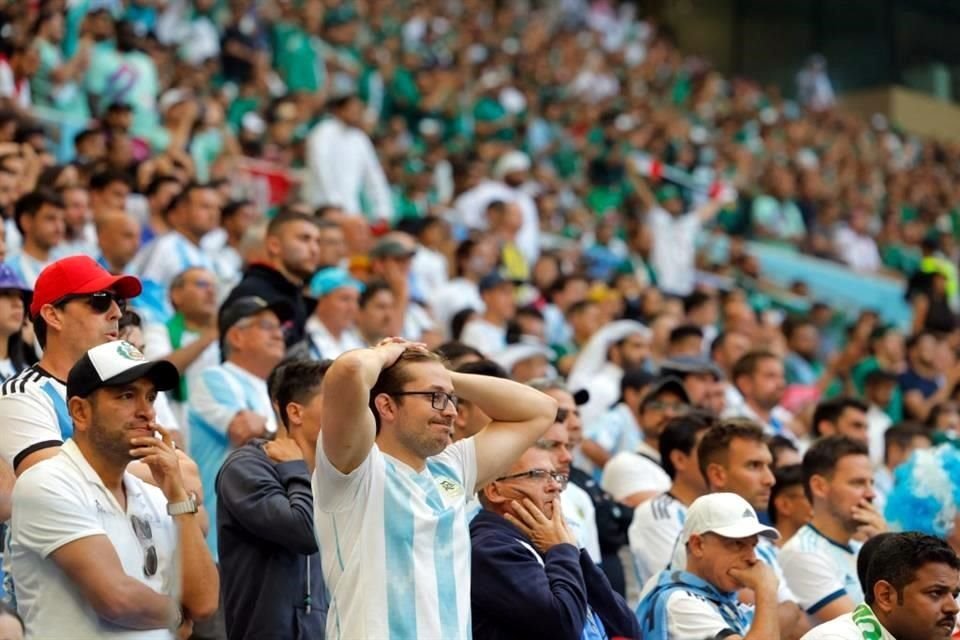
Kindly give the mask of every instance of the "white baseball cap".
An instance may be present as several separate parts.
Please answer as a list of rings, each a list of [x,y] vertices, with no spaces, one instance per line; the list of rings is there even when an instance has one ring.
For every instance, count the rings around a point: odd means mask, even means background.
[[[780,536],[777,529],[761,524],[752,506],[739,495],[731,493],[713,493],[701,497],[694,501],[689,508],[681,535],[681,544],[685,545],[692,535],[701,535],[707,533],[713,533],[730,539],[741,539],[759,535],[776,541]]]
[[[156,385],[157,391],[165,391],[175,388],[179,382],[179,372],[173,364],[165,360],[148,361],[138,349],[126,341],[116,340],[90,349],[70,370],[66,385],[68,398],[76,396],[86,397],[99,388],[128,384],[142,378],[148,378]]]
[[[547,347],[542,344],[521,342],[515,344],[509,345],[494,356],[492,359],[509,372],[520,362],[540,355],[549,361],[555,357],[555,353]]]

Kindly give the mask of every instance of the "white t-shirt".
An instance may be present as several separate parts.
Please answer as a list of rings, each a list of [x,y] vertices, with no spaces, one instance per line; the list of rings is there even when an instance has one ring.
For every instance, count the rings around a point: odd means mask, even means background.
[[[797,602],[808,614],[812,615],[835,600],[846,595],[857,605],[863,602],[864,598],[856,571],[857,557],[861,544],[854,542],[844,546],[825,537],[808,523],[789,539],[779,553],[779,560],[788,584],[797,597]]]
[[[649,213],[648,218],[653,240],[651,255],[651,263],[656,274],[659,288],[666,292],[681,295],[686,295],[693,291],[695,280],[695,269],[696,237],[701,227],[701,221],[694,212],[674,217],[661,207],[655,207]]]
[[[335,359],[344,352],[355,349],[362,348],[367,346],[359,336],[351,329],[345,330],[338,338],[332,335],[325,325],[315,316],[311,316],[307,321],[305,328],[310,349],[310,355],[317,359]]]
[[[471,308],[481,314],[485,309],[485,305],[480,297],[477,284],[464,278],[455,278],[448,282],[435,292],[429,301],[431,312],[439,325],[444,336],[449,338],[451,331],[450,322],[455,314],[464,308]]]
[[[863,640],[863,633],[852,619],[852,612],[840,616],[828,622],[818,625],[806,633],[800,640]],[[896,640],[889,632],[881,626],[882,640]]]
[[[383,452],[374,444],[364,462],[349,474],[341,474],[326,457],[322,443],[318,443],[313,485],[315,526],[330,603],[326,631],[329,638],[373,638],[396,640],[411,638],[466,639],[471,636],[470,609],[471,546],[466,509],[467,499],[476,492],[477,471],[476,452],[472,437],[449,445],[443,453],[428,459],[424,470],[419,472]]]
[[[127,473],[122,476],[128,499],[125,512],[86,460],[72,439],[63,444],[58,455],[26,470],[14,486],[9,558],[19,611],[24,619],[28,639],[68,638],[77,640],[111,638],[170,640],[174,636],[168,629],[126,630],[104,622],[84,597],[81,591],[48,556],[70,542],[93,535],[105,535],[114,547],[126,574],[159,593],[176,597],[179,574],[176,558],[177,530],[173,520],[166,512],[167,500],[160,490]],[[148,578],[144,573],[145,545],[157,548],[158,571]],[[136,516],[150,525],[150,540],[141,541],[133,529],[131,516]]]
[[[580,487],[570,482],[561,493],[561,505],[564,517],[566,521],[577,538],[578,546],[587,551],[593,561],[598,564],[601,560],[601,553],[599,545],[599,537],[597,529],[594,504],[588,493]]]
[[[477,349],[487,356],[491,357],[503,350],[507,345],[506,338],[506,328],[497,326],[480,317],[467,323],[462,332],[460,339],[462,343]]]
[[[627,451],[616,454],[605,466],[601,483],[603,489],[612,495],[615,500],[622,501],[629,496],[639,492],[653,492],[660,493],[668,491],[672,483],[669,477],[656,460],[660,455],[642,440],[637,446],[636,451]]]
[[[215,273],[216,269],[213,259],[203,248],[194,244],[177,231],[170,231],[155,238],[140,249],[129,267],[130,272],[144,279],[148,279],[167,289],[175,277],[190,268],[201,267]]]
[[[628,530],[628,538],[638,584],[643,585],[654,575],[668,566],[683,527],[688,508],[667,492],[643,503],[635,509],[633,519]],[[638,603],[632,602],[633,607]]]

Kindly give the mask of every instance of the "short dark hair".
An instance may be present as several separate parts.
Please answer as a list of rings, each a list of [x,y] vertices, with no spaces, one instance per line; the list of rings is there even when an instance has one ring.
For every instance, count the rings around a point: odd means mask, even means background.
[[[44,206],[49,206],[61,209],[64,208],[63,200],[57,192],[48,187],[40,186],[34,190],[20,197],[16,202],[14,208],[15,223],[21,234],[23,234],[22,219],[25,216],[32,216],[39,212]]]
[[[935,428],[941,414],[945,413],[950,408],[956,409],[957,406],[955,402],[949,401],[938,403],[932,407],[925,422],[926,426],[931,428]]]
[[[233,200],[224,205],[221,210],[221,222],[222,222],[231,218],[235,215],[243,208],[254,204],[251,200],[245,199],[241,199],[237,200]]]
[[[908,337],[905,342],[905,347],[908,352],[915,347],[923,337],[930,337],[936,339],[936,334],[929,330],[923,329]]]
[[[294,211],[284,211],[279,214],[270,221],[265,232],[267,236],[276,236],[284,226],[296,222],[305,222],[315,226],[318,221],[314,216]]]
[[[785,338],[789,341],[798,329],[807,326],[812,326],[816,329],[816,325],[809,316],[792,315],[787,317],[781,325],[781,329]]]
[[[116,182],[120,182],[129,187],[131,186],[129,178],[126,173],[112,169],[105,169],[93,174],[90,178],[88,187],[90,191],[101,191],[111,184]]]
[[[713,296],[702,291],[694,291],[684,298],[683,301],[684,312],[687,314],[696,309],[705,305],[714,300]]]
[[[780,357],[770,350],[762,350],[757,350],[751,351],[741,357],[734,365],[731,374],[732,381],[736,384],[736,380],[743,376],[753,376],[758,368],[760,363],[765,360],[774,360],[781,361]]]
[[[82,144],[87,139],[96,135],[104,136],[104,131],[99,128],[88,128],[82,130],[75,135],[73,139],[73,143],[75,148]]]
[[[793,441],[786,437],[778,434],[771,437],[768,441],[768,448],[769,448],[774,461],[774,467],[780,452],[786,450],[791,450],[795,452],[799,452],[799,449]]]
[[[391,287],[385,281],[377,279],[367,283],[364,288],[359,297],[358,304],[361,309],[365,308],[372,298],[382,291],[387,291],[392,292]]]
[[[808,498],[813,504],[813,496],[811,486],[811,479],[816,475],[827,477],[831,476],[840,460],[845,457],[853,455],[869,456],[867,445],[860,441],[841,435],[835,435],[817,439],[806,452],[803,458],[804,488]]]
[[[695,337],[701,339],[704,337],[703,331],[699,326],[692,324],[681,324],[671,330],[669,336],[669,344],[672,345],[689,338]]]
[[[566,316],[569,317],[580,314],[588,308],[597,306],[598,304],[595,300],[587,299],[576,301],[571,305],[566,312]]]
[[[822,401],[817,404],[813,414],[812,433],[817,438],[821,436],[820,427],[819,429],[820,422],[825,421],[832,423],[836,423],[846,410],[852,408],[866,413],[869,407],[862,401],[856,398],[849,396],[838,396],[833,398],[827,399]]]
[[[889,461],[889,450],[891,446],[896,445],[904,449],[908,448],[912,443],[913,439],[917,437],[925,437],[932,442],[932,438],[929,430],[920,424],[911,422],[902,422],[888,428],[884,433],[884,443],[883,458],[886,465]]]
[[[155,177],[149,182],[144,191],[144,196],[151,197],[158,193],[161,187],[166,184],[172,183],[181,186],[181,183],[178,179],[168,175],[160,175]]]
[[[480,375],[504,379],[510,379],[509,373],[500,365],[494,361],[483,359],[485,360],[473,361],[464,363],[457,367],[456,371],[460,373]]]
[[[775,499],[787,489],[794,486],[804,486],[802,464],[795,464],[782,467],[774,471],[775,483],[771,490],[768,505],[768,513],[771,521],[775,526],[778,520],[778,516],[775,505]]]
[[[667,422],[659,440],[659,450],[661,457],[661,465],[672,480],[676,478],[676,470],[671,460],[670,456],[673,451],[679,451],[689,456],[694,450],[697,434],[710,429],[717,424],[717,419],[713,414],[703,411],[694,411],[687,414],[672,418]]]
[[[470,355],[483,359],[484,355],[480,351],[473,347],[459,341],[453,340],[444,343],[435,349],[435,353],[445,361],[450,362],[461,358],[465,356]]]
[[[319,392],[324,377],[333,361],[328,359],[319,361],[306,359],[296,359],[282,363],[273,369],[268,377],[267,384],[270,397],[272,402],[276,403],[279,418],[285,427],[289,427],[289,423],[286,408],[292,401],[301,404],[306,404]]]
[[[746,418],[731,418],[722,420],[707,431],[698,445],[698,464],[703,478],[707,481],[707,470],[710,464],[716,463],[726,459],[727,452],[732,441],[737,438],[765,444],[766,437],[761,426],[754,421]]]
[[[440,356],[435,353],[411,349],[407,349],[400,356],[394,364],[382,370],[369,394],[369,407],[374,416],[377,435],[381,428],[381,419],[374,401],[380,394],[390,394],[402,390],[403,385],[410,381],[411,377],[407,372],[408,365],[429,362],[442,363]],[[403,400],[401,398],[397,398],[398,403]]]
[[[875,601],[874,590],[876,583],[882,580],[892,585],[898,596],[898,604],[902,604],[904,588],[913,582],[917,571],[927,564],[944,564],[955,570],[960,570],[960,559],[947,542],[937,537],[916,532],[896,533],[881,541],[872,555],[883,561],[870,561],[866,568],[865,601],[869,605]]]
[[[167,208],[163,213],[164,219],[167,219],[174,211],[185,203],[189,201],[192,193],[196,191],[209,190],[216,190],[212,185],[195,182],[190,182],[182,187],[181,191],[174,196],[170,202]]]
[[[867,570],[881,542],[897,533],[888,531],[879,533],[868,539],[862,546],[857,555],[857,574],[861,589],[865,596],[873,590],[867,588]]]

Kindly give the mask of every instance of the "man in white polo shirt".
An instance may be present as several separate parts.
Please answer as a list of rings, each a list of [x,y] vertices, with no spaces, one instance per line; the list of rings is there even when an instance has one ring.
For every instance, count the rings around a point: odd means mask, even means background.
[[[179,382],[176,368],[167,361],[150,362],[131,344],[115,340],[89,350],[72,368],[67,379],[68,407],[75,431],[54,456],[27,469],[17,481],[13,495],[10,558],[19,610],[24,617],[28,638],[69,638],[77,640],[111,638],[169,638],[186,620],[207,618],[217,610],[219,582],[215,565],[204,543],[195,502],[184,487],[177,457],[168,432],[155,422],[153,404],[158,392],[171,389]],[[159,487],[150,486],[126,471],[132,460],[140,460],[149,467]]]
[[[830,436],[816,441],[804,455],[803,468],[805,491],[813,507],[813,516],[810,522],[795,533],[780,551],[779,559],[788,584],[804,610],[817,621],[824,622],[850,612],[865,600],[856,570],[857,558],[861,544],[851,539],[859,531],[868,537],[886,530],[886,523],[872,504],[875,494],[873,487],[873,470],[865,443],[842,436]]]
[[[867,593],[865,603],[860,605],[852,612],[840,616],[811,630],[801,640],[947,640],[952,637],[957,615],[960,610],[956,598],[960,585],[960,559],[946,542],[936,537],[917,533],[888,534],[872,552],[879,561],[871,560],[865,574],[863,587]]]
[[[313,481],[315,523],[330,600],[326,634],[332,638],[372,638],[397,640],[416,637],[464,640],[470,636],[470,571],[471,553],[466,504],[478,488],[499,477],[548,429],[557,414],[557,402],[539,391],[509,380],[451,372],[421,344],[390,337],[375,348],[352,350],[336,360],[325,376],[323,392],[324,416]],[[493,421],[477,434],[452,443],[458,394],[473,403]]]
[[[776,539],[780,536],[775,529],[761,524],[749,503],[739,496],[729,493],[713,493],[699,498],[690,506],[679,543],[686,551],[686,570],[664,570],[648,583],[637,611],[643,639],[648,640],[702,640],[709,638],[728,640],[768,640],[781,637],[777,614],[777,579],[772,570],[756,557],[755,550],[759,536]],[[753,607],[740,603],[737,593],[744,588],[751,589],[755,595]]]

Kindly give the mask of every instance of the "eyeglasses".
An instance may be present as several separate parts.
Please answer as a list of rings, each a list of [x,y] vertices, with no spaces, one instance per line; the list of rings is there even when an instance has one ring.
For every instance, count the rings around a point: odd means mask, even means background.
[[[116,303],[122,313],[126,310],[127,300],[110,291],[102,291],[97,293],[68,295],[55,302],[54,306],[62,307],[75,300],[83,300],[96,314],[103,314],[107,312],[111,309],[112,304]]]
[[[243,328],[247,328],[254,327],[264,331],[271,332],[282,330],[282,326],[278,323],[267,319],[262,319],[258,321],[239,321],[236,326]]]
[[[495,481],[503,481],[522,478],[531,478],[537,480],[544,480],[551,479],[555,482],[561,485],[565,485],[568,480],[568,475],[555,471],[551,471],[544,469],[532,469],[527,471],[498,478]]]
[[[580,414],[579,410],[573,410],[565,408],[558,408],[557,413],[555,419],[555,423],[564,423],[568,419],[571,414],[579,416]]]
[[[679,414],[688,412],[690,408],[688,404],[680,402],[666,402],[655,400],[646,403],[646,407],[656,410],[662,411],[671,410],[675,413]]]
[[[134,532],[145,552],[143,570],[145,577],[151,577],[156,574],[158,567],[158,558],[156,548],[152,541],[152,530],[149,523],[135,515],[131,515],[130,519]]]
[[[440,391],[401,391],[387,394],[393,396],[429,396],[432,408],[438,411],[444,411],[449,404],[453,404],[454,408],[458,407],[459,399],[456,395]]]
[[[557,440],[545,439],[541,439],[536,441],[534,446],[539,449],[547,451],[552,451],[559,448],[562,448],[572,453],[573,447],[568,442],[564,442]]]

